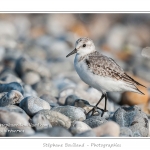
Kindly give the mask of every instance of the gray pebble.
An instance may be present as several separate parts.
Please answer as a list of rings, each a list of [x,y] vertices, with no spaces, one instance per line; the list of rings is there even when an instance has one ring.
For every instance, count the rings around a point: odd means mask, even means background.
[[[96,135],[92,130],[88,130],[86,131],[75,135],[75,137],[96,137]]]
[[[69,127],[70,129],[71,123],[70,119],[66,116],[58,112],[51,110],[42,110],[37,113],[39,114],[43,114],[49,121],[53,127],[56,126],[61,126],[68,129]]]
[[[76,107],[67,105],[68,106],[63,106],[53,107],[52,110],[55,111],[59,112],[65,115],[70,118],[71,121],[76,121],[74,120],[78,121],[82,121],[86,119],[86,117],[84,113],[84,110],[81,109]]]
[[[8,105],[19,104],[23,98],[23,96],[20,92],[15,90],[10,90],[12,91],[1,93],[0,94],[0,107],[3,107]]]
[[[2,47],[0,45],[0,60],[1,62],[3,58],[5,54],[5,52],[6,50]]]
[[[32,85],[40,81],[41,78],[40,78],[39,74],[38,74],[34,72],[30,71],[31,72],[27,72],[23,75],[22,80],[25,84]]]
[[[38,93],[37,95],[37,92],[33,89],[32,88],[30,85],[24,85],[24,97],[33,96],[37,97]]]
[[[108,92],[107,94],[108,98],[112,100],[113,102],[118,103],[122,100],[121,99],[122,94],[118,92]]]
[[[8,129],[5,125],[4,127],[3,124],[0,124],[0,137],[2,137],[6,136],[6,133]]]
[[[41,131],[41,133],[37,132],[34,132],[36,133],[30,136],[27,137],[49,137],[46,133],[42,133]]]
[[[114,114],[112,118],[112,120],[113,120],[118,123],[121,127],[128,127],[133,132],[133,136],[138,136],[147,137],[149,132],[149,125],[148,118],[144,112],[142,112],[140,108],[136,106],[132,106],[130,107],[123,107],[118,109]]]
[[[21,84],[22,83],[21,79],[15,76],[15,75],[8,72],[5,72],[0,75],[0,80],[4,81],[5,83],[16,82],[20,83]]]
[[[73,135],[82,133],[88,130],[91,130],[91,126],[90,128],[86,123],[80,121],[76,121],[74,122],[73,122],[69,130],[70,130],[70,131]]]
[[[51,107],[55,107],[60,105],[57,103],[57,99],[56,98],[49,94],[43,94],[40,98],[46,101],[50,104]]]
[[[35,114],[31,120],[31,122],[30,122],[35,129],[38,130],[44,129],[52,127],[52,126],[45,116],[42,114],[37,114],[39,113]]]
[[[12,90],[17,90],[18,91],[22,94],[24,94],[24,92],[23,88],[19,83],[15,82],[10,82],[12,83],[4,84],[0,84],[0,93],[4,92],[8,92]]]
[[[123,137],[132,137],[133,135],[132,131],[130,131],[132,130],[127,127],[121,127],[120,130],[120,135],[118,136]]]
[[[24,116],[23,117],[27,119],[28,121],[30,118],[23,109],[15,105],[9,105],[4,107],[2,107],[6,109],[10,112],[15,112],[20,114]]]
[[[108,121],[99,126],[92,129],[96,135],[97,136],[99,137],[104,136],[111,136],[118,137],[120,133],[120,126],[116,123],[113,121]]]
[[[6,135],[7,136],[25,136],[34,134],[34,131],[31,127],[29,123],[23,116],[18,113],[14,112],[10,112],[6,110],[2,109],[0,109],[0,124],[6,125],[8,128]]]
[[[134,67],[133,70],[134,74],[138,76],[138,77],[142,77],[141,78],[146,80],[150,82],[150,78],[149,77],[150,71],[149,67],[148,67],[144,65],[139,65],[141,66],[138,65]]]
[[[25,98],[20,102],[19,106],[30,116],[32,116],[39,111],[45,109],[49,109],[49,111],[51,107],[50,107],[49,103],[48,103],[44,100],[43,100],[37,97],[30,96]]]
[[[98,127],[99,126],[106,122],[107,122],[107,120],[100,116],[93,116],[83,121],[85,123],[91,127],[92,128]]]
[[[39,133],[44,133],[51,137],[72,137],[72,134],[66,129],[62,127],[51,127],[53,128],[44,129],[39,131]]]
[[[80,98],[75,95],[70,95],[66,98],[64,106],[65,105],[75,106],[74,105],[75,101]]]
[[[60,91],[61,91],[68,88],[75,88],[76,86],[76,84],[70,80],[66,78],[62,78],[64,77],[60,78],[56,78],[54,81],[54,83],[59,90]]]
[[[48,77],[48,78],[50,77],[50,73],[45,64],[42,64],[42,62],[38,62],[36,59],[30,58],[30,57],[26,55],[27,56],[23,56],[21,57],[17,60],[15,70],[19,75],[20,76],[24,75],[24,73],[28,71],[32,71],[36,72],[42,77]]]
[[[58,90],[50,80],[51,79],[46,78],[42,78],[40,81],[33,85],[32,84],[33,89],[37,92],[39,97],[43,95],[43,94],[47,94],[51,93],[52,96],[58,96]]]

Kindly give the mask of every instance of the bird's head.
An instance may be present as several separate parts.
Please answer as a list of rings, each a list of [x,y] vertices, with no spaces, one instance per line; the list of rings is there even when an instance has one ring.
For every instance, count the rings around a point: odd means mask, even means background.
[[[75,49],[65,57],[69,57],[71,55],[76,53],[80,55],[81,56],[87,55],[88,54],[94,51],[95,51],[95,47],[93,41],[91,39],[87,38],[83,37],[85,38],[81,38],[76,41],[75,45]]]

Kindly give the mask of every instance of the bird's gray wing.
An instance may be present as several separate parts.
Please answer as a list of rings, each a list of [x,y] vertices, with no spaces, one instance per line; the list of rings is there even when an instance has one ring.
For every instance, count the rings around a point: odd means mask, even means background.
[[[87,64],[89,69],[93,74],[105,77],[109,77],[114,79],[115,80],[120,80],[124,81],[128,84],[133,85],[139,85],[143,86],[143,85],[139,83],[132,78],[124,72],[124,71],[113,59],[103,55],[97,52],[93,54],[88,56],[85,60],[86,64]]]

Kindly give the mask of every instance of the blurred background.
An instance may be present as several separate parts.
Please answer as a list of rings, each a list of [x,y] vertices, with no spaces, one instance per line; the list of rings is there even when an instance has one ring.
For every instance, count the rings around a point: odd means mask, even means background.
[[[109,109],[113,111],[121,105],[139,105],[148,115],[150,112],[149,88],[150,76],[150,60],[141,56],[141,52],[144,47],[150,46],[150,14],[81,14],[77,13],[75,14],[0,14],[0,77],[1,83],[8,83],[15,81],[22,83],[25,89],[25,95],[35,95],[40,97],[45,94],[55,96],[62,105],[69,94],[73,94],[80,98],[96,103],[100,96],[97,91],[96,91],[81,81],[76,72],[73,65],[74,56],[66,58],[67,54],[74,49],[74,45],[76,40],[81,37],[88,37],[92,39],[96,46],[96,49],[105,55],[111,57],[130,75],[139,82],[148,87],[147,89],[143,88],[139,88],[145,93],[145,96],[129,92],[121,93],[109,93],[109,103],[108,105]]]

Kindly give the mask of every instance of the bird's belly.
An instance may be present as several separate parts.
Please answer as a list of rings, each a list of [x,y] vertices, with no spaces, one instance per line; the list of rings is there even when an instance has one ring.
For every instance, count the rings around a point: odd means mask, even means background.
[[[74,64],[75,66],[75,68],[79,76],[84,82],[100,91],[104,92],[115,91],[124,91],[124,86],[122,82],[121,81],[117,81],[114,79],[113,81],[113,79],[109,77],[105,77],[93,74],[88,68],[86,65],[87,64],[79,63],[78,64]]]

